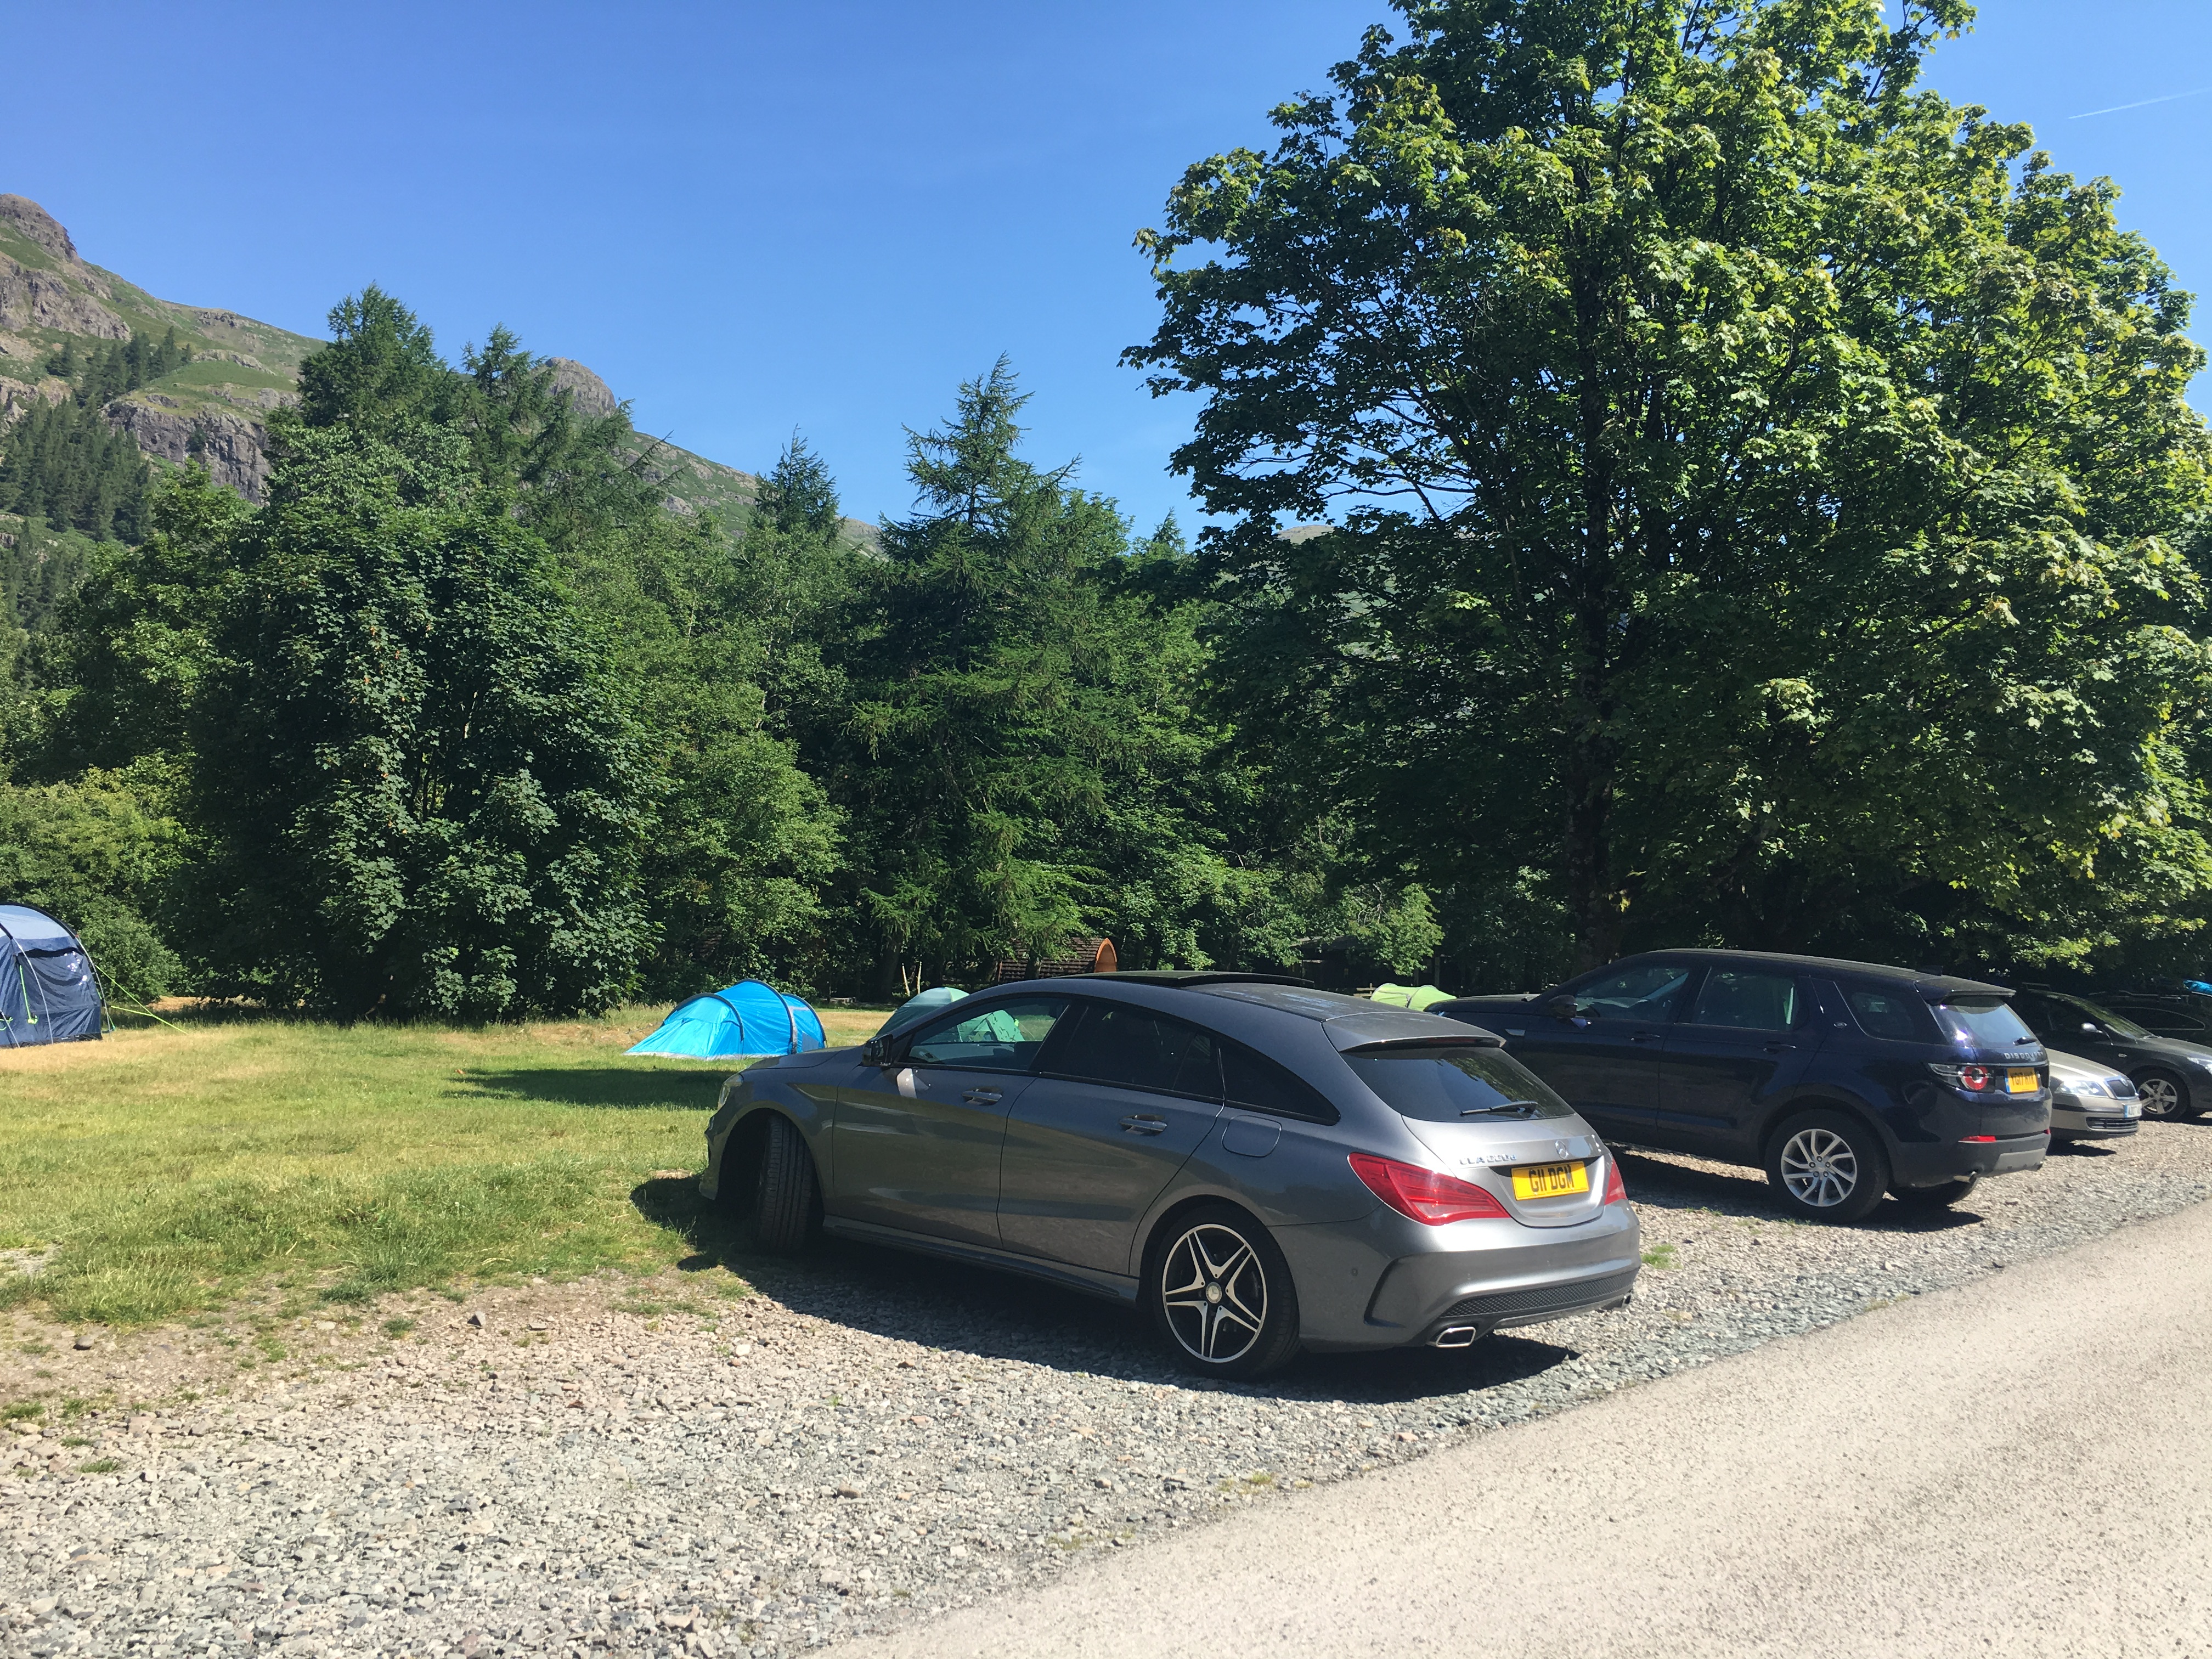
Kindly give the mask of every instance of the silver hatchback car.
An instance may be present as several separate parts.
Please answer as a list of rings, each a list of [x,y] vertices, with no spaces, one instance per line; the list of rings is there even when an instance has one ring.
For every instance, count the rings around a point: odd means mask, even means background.
[[[1261,975],[1126,972],[999,986],[865,1047],[763,1060],[727,1082],[709,1126],[702,1193],[749,1218],[764,1249],[800,1249],[817,1230],[1034,1275],[1077,1291],[1142,1304],[1174,1351],[1194,1370],[1230,1378],[1263,1376],[1300,1352],[1467,1346],[1492,1331],[1626,1303],[1640,1266],[1638,1225],[1608,1150],[1575,1111],[1480,1029]]]
[[[2136,1134],[2141,1127],[2142,1103],[2136,1085],[2127,1076],[2106,1065],[2046,1048],[2051,1090],[2051,1135],[2054,1142],[2115,1139]]]

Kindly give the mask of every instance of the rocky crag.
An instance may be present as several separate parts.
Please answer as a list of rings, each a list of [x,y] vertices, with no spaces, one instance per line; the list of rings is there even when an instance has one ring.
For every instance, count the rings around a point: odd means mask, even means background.
[[[95,346],[138,332],[159,339],[170,331],[192,350],[192,360],[156,381],[107,404],[103,413],[152,457],[181,464],[198,435],[202,457],[216,479],[258,501],[266,477],[266,422],[270,411],[295,398],[299,366],[319,342],[222,309],[196,307],[164,301],[82,258],[67,230],[33,201],[0,194],[0,422],[11,422],[38,398],[58,400],[68,393],[64,382],[45,374],[45,363],[67,339]]]
[[[95,347],[138,332],[158,340],[171,330],[192,351],[191,362],[104,406],[104,415],[158,464],[181,465],[196,451],[214,477],[258,503],[268,479],[267,421],[271,411],[295,400],[300,366],[323,342],[221,309],[192,307],[160,300],[114,273],[82,260],[69,232],[39,204],[19,196],[0,194],[0,430],[40,399],[58,401],[69,389],[44,367],[67,339]],[[711,512],[740,523],[757,496],[755,476],[641,436],[636,442],[672,510],[688,514]],[[556,378],[586,413],[612,413],[618,399],[600,378],[580,362],[556,357]],[[873,526],[847,520],[854,539],[872,541]]]

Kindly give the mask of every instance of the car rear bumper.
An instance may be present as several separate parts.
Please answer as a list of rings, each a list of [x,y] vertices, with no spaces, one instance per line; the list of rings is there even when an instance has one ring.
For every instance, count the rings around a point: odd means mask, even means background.
[[[1631,1206],[1616,1202],[1588,1222],[1569,1228],[1534,1228],[1513,1221],[1482,1221],[1431,1229],[1385,1211],[1358,1222],[1275,1229],[1274,1237],[1289,1257],[1299,1291],[1302,1337],[1309,1348],[1325,1352],[1425,1345],[1447,1330],[1470,1330],[1474,1336],[1625,1304],[1640,1269],[1640,1231]]]
[[[1894,1176],[1897,1185],[1911,1188],[1932,1186],[1969,1175],[1990,1176],[2025,1171],[2040,1167],[2051,1142],[2048,1131],[2029,1135],[2002,1138],[1990,1141],[1955,1141],[1946,1143],[1907,1143],[1897,1150]]]

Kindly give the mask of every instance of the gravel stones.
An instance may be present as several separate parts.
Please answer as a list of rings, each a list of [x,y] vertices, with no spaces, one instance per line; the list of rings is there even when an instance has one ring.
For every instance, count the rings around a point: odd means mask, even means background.
[[[1783,1219],[1755,1171],[1630,1153],[1622,1161],[1653,1260],[1630,1309],[1509,1333],[1466,1350],[1307,1359],[1260,1387],[1204,1387],[1175,1371],[1132,1315],[1035,1285],[881,1251],[833,1245],[799,1262],[748,1262],[757,1297],[650,1317],[609,1305],[618,1296],[683,1297],[688,1276],[580,1287],[548,1330],[452,1323],[389,1346],[360,1369],[180,1407],[13,1425],[0,1480],[0,1648],[25,1652],[419,1654],[781,1654],[1035,1582],[1071,1561],[1672,1371],[1966,1279],[2212,1196],[2212,1125],[2152,1123],[2130,1141],[2055,1154],[2041,1172],[1990,1182],[1955,1212],[1909,1215],[1890,1204],[1862,1228],[1804,1227]]]

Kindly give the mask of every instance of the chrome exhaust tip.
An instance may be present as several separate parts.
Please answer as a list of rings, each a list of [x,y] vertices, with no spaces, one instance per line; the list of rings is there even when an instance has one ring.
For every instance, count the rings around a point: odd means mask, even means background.
[[[1476,1341],[1479,1333],[1476,1327],[1466,1325],[1447,1328],[1432,1338],[1430,1346],[1441,1349],[1455,1349],[1468,1347]]]

